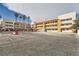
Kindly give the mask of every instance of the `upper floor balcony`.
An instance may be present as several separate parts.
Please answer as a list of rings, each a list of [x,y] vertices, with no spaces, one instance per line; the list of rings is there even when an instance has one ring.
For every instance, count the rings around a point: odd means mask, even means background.
[[[62,24],[72,23],[74,21],[70,20],[68,21],[62,21]]]
[[[51,27],[46,27],[47,29],[50,28],[59,28],[56,26],[49,26]]]
[[[65,26],[61,26],[61,28],[69,28],[73,25],[63,25]]]

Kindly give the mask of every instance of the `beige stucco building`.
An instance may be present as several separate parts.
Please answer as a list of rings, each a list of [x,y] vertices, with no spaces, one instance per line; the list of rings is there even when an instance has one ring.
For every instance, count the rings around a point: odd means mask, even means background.
[[[27,31],[31,29],[31,24],[27,23],[17,22],[15,20],[7,19],[2,19],[1,17],[0,22],[0,30],[26,30]]]
[[[74,20],[76,20],[77,19],[76,14],[76,12],[70,12],[72,13],[68,13],[63,15],[58,16],[58,19],[61,21],[57,24],[60,24],[58,28],[59,31],[62,32],[72,32],[72,29],[69,27],[73,26],[74,22]]]
[[[40,31],[45,32],[43,31],[48,32],[73,32],[71,28],[73,25],[74,24],[76,23],[73,21],[77,20],[77,13],[75,12],[69,12],[71,13],[63,14],[64,15],[59,15],[57,19],[47,20],[49,21],[36,22],[36,23],[32,25],[34,29],[35,28],[39,33]]]

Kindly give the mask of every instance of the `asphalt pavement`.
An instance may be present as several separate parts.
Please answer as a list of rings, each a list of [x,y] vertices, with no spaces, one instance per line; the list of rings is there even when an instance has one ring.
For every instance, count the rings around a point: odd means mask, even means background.
[[[0,34],[0,56],[79,56],[79,39],[75,34],[71,33],[66,33],[68,34],[62,33],[51,33],[37,32],[27,32],[29,33],[24,33],[19,35],[5,34]]]

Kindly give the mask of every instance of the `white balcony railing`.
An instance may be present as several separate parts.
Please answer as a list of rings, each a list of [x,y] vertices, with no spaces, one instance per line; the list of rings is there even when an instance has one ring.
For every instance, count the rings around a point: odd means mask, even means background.
[[[5,28],[13,28],[15,27],[5,26]]]
[[[62,24],[72,23],[72,20],[68,20],[70,21],[62,21]]]
[[[62,30],[62,32],[72,32],[72,30]]]
[[[54,23],[52,24],[56,24],[58,23]]]

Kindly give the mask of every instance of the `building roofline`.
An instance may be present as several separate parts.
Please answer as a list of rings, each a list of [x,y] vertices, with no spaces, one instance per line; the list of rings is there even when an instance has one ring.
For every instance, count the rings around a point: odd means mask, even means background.
[[[71,11],[73,12],[69,12],[64,14],[62,14],[57,17],[65,15],[72,13],[76,13],[77,15],[77,12],[75,11]]]

